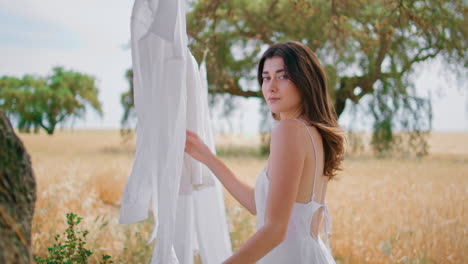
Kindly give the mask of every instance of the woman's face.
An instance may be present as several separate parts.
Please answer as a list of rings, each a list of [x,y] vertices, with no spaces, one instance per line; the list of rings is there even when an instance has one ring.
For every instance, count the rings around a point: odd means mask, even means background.
[[[300,113],[300,107],[301,99],[299,90],[294,83],[290,80],[285,68],[283,58],[279,57],[273,57],[265,60],[262,73],[263,82],[262,87],[262,93],[269,106],[271,111],[276,114],[279,114],[281,120],[293,118],[297,117]]]

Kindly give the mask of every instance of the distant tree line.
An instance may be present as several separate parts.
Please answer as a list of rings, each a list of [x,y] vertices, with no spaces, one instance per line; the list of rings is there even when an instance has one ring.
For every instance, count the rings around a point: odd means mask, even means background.
[[[254,0],[224,1],[218,0],[190,1],[187,22],[190,49],[199,62],[205,59],[208,69],[209,101],[212,106],[219,102],[220,95],[229,95],[228,100],[223,102],[225,116],[229,115],[236,107],[234,97],[262,98],[262,94],[256,82],[256,65],[262,50],[272,43],[289,40],[301,41],[317,53],[327,71],[330,93],[339,118],[347,106],[358,106],[373,119],[372,146],[377,153],[404,151],[422,155],[428,152],[427,137],[432,127],[432,104],[430,96],[416,94],[412,74],[419,63],[438,58],[453,72],[465,80],[468,66],[466,15],[468,8],[464,0],[401,0],[397,1],[379,0],[274,0],[270,1]],[[0,77],[0,107],[22,132],[38,132],[41,128],[52,135],[57,125],[71,118],[83,118],[88,109],[93,109],[102,116],[102,111],[94,76],[55,67],[49,76],[25,75],[21,77],[6,76]],[[133,100],[133,73],[130,69],[125,72],[129,89],[121,95],[120,101],[124,110],[121,122],[123,131],[132,131],[136,117]],[[269,117],[269,109],[261,99],[262,127]],[[396,129],[408,133],[395,133]],[[267,136],[264,145],[270,140]]]

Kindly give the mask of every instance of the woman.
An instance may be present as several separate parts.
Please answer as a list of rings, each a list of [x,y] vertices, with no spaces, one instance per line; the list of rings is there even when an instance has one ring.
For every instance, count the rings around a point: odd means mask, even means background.
[[[199,161],[207,165],[229,192],[251,213],[257,216],[257,232],[224,263],[264,263],[269,264],[334,263],[328,241],[330,222],[327,207],[324,201],[328,181],[336,175],[336,171],[341,169],[340,164],[343,158],[344,148],[344,135],[337,123],[337,118],[328,96],[326,75],[315,54],[306,46],[298,42],[287,42],[273,45],[264,53],[259,63],[257,76],[264,97],[268,103],[274,119],[279,121],[272,131],[271,137],[270,154],[267,164],[259,174],[254,188],[240,181],[226,165],[210,151],[208,147],[192,131],[187,131],[186,152]],[[323,227],[326,238],[326,245],[318,235],[320,227]],[[320,224],[323,217],[323,225]]]

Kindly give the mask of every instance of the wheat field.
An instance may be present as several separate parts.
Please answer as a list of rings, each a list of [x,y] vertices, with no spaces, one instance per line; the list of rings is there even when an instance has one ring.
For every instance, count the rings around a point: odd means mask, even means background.
[[[468,133],[446,133],[432,133],[429,140],[431,154],[421,159],[401,158],[375,158],[369,155],[348,156],[344,163],[344,170],[328,185],[327,200],[332,220],[331,246],[337,263],[468,263],[468,203],[466,199],[468,192]],[[124,143],[117,130],[57,130],[55,135],[19,133],[31,157],[37,184],[37,196],[32,233],[33,249],[36,255],[44,257],[48,249],[54,242],[54,235],[62,232],[66,229],[65,213],[73,212],[84,218],[80,227],[90,232],[87,238],[87,246],[94,251],[91,263],[98,263],[102,253],[111,255],[114,263],[149,263],[152,254],[153,244],[145,244],[152,229],[152,218],[135,224],[123,225],[118,224],[119,202],[133,162],[134,138]],[[253,185],[257,175],[265,164],[267,158],[252,154],[259,141],[257,136],[227,135],[216,135],[216,144],[222,159],[241,178]],[[255,231],[255,217],[250,215],[224,190],[233,251],[239,248]]]

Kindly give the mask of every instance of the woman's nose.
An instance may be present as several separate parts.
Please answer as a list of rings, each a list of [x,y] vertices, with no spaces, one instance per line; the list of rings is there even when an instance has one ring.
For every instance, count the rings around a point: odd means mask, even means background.
[[[277,89],[277,83],[275,79],[271,79],[268,85],[268,90],[271,91],[276,91]]]

